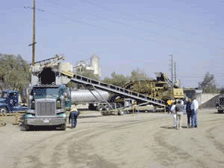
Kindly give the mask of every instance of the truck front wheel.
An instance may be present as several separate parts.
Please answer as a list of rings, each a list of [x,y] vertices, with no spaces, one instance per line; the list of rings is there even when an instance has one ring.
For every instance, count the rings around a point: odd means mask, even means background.
[[[218,110],[218,113],[223,113],[223,110]]]
[[[8,113],[8,109],[4,107],[2,108],[0,108],[0,113],[2,113],[3,114]]]
[[[31,126],[30,125],[26,125],[24,126],[25,130],[26,131],[27,131],[31,130]]]
[[[60,127],[61,130],[66,130],[66,124],[62,124]]]

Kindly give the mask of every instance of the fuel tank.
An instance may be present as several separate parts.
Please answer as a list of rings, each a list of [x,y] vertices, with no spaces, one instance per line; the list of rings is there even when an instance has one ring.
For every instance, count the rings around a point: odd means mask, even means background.
[[[97,90],[92,90],[91,92],[88,90],[72,90],[71,93],[71,102],[72,104],[79,103],[77,104],[82,103],[93,103],[101,101],[105,101],[105,100],[109,101],[113,96],[114,95],[110,93],[105,91],[99,90],[95,91]]]

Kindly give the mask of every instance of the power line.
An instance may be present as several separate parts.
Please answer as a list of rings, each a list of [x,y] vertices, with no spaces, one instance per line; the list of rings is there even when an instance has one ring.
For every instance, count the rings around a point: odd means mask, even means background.
[[[187,33],[176,28],[169,25],[162,24],[156,23],[154,21],[142,18],[137,16],[133,14],[128,13],[119,11],[115,11],[114,9],[106,7],[105,6],[94,3],[87,0],[80,0],[80,1],[84,2],[83,1],[88,3],[89,4],[93,5],[100,8],[110,11],[117,12],[115,13],[120,13],[122,15],[128,16],[128,17],[137,19],[141,21],[152,23],[156,25],[157,25],[168,28],[175,30],[177,30],[184,33]],[[189,34],[188,32],[187,34]]]
[[[45,11],[45,12],[55,16],[60,17],[67,20],[72,21],[74,21],[81,24],[86,25],[97,28],[108,31],[121,35],[134,39],[140,41],[144,41],[153,42],[158,44],[167,46],[167,44],[164,44],[154,40],[146,39],[140,39],[133,36],[129,34],[124,33],[117,31],[106,28],[96,25],[92,24],[82,21],[74,19],[68,18],[63,15],[62,14],[58,15],[60,13],[55,13],[47,11]]]
[[[161,24],[154,22],[154,21],[139,17],[133,14],[128,13],[119,11],[115,11],[114,9],[106,7],[102,5],[97,4],[89,1],[90,0],[79,0],[82,1],[87,2],[87,3],[95,6],[106,10],[111,11],[118,13],[121,13],[119,14],[127,16],[131,18],[135,18],[141,21],[152,23],[156,25],[157,25],[171,29],[179,31],[191,36],[192,36],[192,32],[186,32],[182,30],[176,28],[169,25]],[[219,39],[215,38],[218,40],[221,40]]]
[[[107,28],[92,24],[82,21],[65,17],[63,14],[57,15],[60,13],[56,13],[45,11],[46,12],[55,16],[60,17],[67,20],[72,21],[74,21],[81,24],[86,25],[93,27],[94,27],[108,31],[121,35],[134,39],[140,41],[144,41],[153,42],[157,44],[160,44],[161,45],[170,47],[170,45],[159,42],[154,40],[148,39],[141,39],[137,38],[132,35],[117,31],[113,30]],[[174,49],[181,50],[185,51],[185,49],[181,48],[177,48],[171,47]]]
[[[128,24],[123,23],[125,22],[120,22],[116,20],[114,20],[110,18],[103,17],[96,14],[84,12],[86,13],[84,14],[88,14],[87,15],[102,19],[106,20],[112,23],[117,23],[126,27],[131,28],[132,28],[143,31],[153,33],[153,35],[160,35],[164,37],[165,36],[174,40],[182,41],[182,42],[188,42],[195,43],[190,40],[186,40],[186,39],[184,41],[182,40],[179,39],[181,38],[176,38],[171,36],[162,34],[155,31],[151,31],[147,29],[136,27],[132,25]],[[45,2],[56,4],[55,5],[62,7],[59,4],[54,2],[50,0],[52,2],[48,2],[49,0]],[[74,10],[75,8],[71,6],[65,8],[69,9]],[[186,38],[186,36],[184,37]]]
[[[170,39],[176,40],[180,42],[187,43],[185,42],[190,42],[191,44],[195,43],[195,44],[199,43],[194,39],[192,38],[192,34],[191,37],[183,36],[185,38],[191,38],[189,39],[185,39],[181,40],[180,38],[176,38],[171,36],[162,34],[157,32],[148,30],[149,29],[139,28],[137,27],[132,25],[126,24],[122,22],[116,21],[112,19],[103,17],[96,14],[91,13],[87,13],[86,10],[84,13],[90,16],[93,16],[94,17],[103,19],[113,23],[117,23],[126,27],[131,28],[132,28],[143,31],[148,32],[165,37],[172,38]],[[52,3],[56,5],[61,7],[62,6],[58,3],[53,2],[55,1],[49,0],[48,1],[44,1],[51,4],[52,4]],[[65,8],[70,9],[74,11],[75,8],[71,6]],[[173,49],[184,50],[184,49],[177,48],[173,48]],[[169,46],[166,44],[159,43],[162,45],[165,45]],[[201,40],[200,43],[204,42],[204,39],[203,41]],[[92,4],[92,2],[89,2],[88,0],[88,2]],[[204,37],[205,36],[201,36],[199,37]],[[214,48],[218,48],[220,47],[216,47]],[[87,3],[87,0],[83,0],[86,1]],[[160,44],[157,42],[156,42],[156,43]],[[178,45],[180,45],[179,42]],[[199,38],[201,39],[203,38]],[[176,42],[175,40],[174,42]],[[151,41],[152,43],[152,40]]]

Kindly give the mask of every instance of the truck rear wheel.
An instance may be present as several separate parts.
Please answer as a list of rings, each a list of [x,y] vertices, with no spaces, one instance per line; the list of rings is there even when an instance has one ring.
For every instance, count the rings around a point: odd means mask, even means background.
[[[4,107],[2,108],[0,108],[0,113],[2,113],[3,114],[8,113],[8,109]]]

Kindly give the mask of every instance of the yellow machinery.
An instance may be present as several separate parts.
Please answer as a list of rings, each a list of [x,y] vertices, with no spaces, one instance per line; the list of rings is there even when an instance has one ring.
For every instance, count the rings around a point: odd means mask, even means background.
[[[183,99],[185,98],[184,93],[182,88],[178,88],[180,87],[176,84],[173,85],[173,88],[171,92],[171,88],[172,82],[170,81],[165,73],[159,72],[160,73],[156,73],[157,77],[157,79],[151,80],[142,80],[130,81],[130,82],[125,84],[123,87],[127,89],[132,90],[136,92],[148,95],[151,97],[163,100],[166,102],[169,100],[174,99]]]

